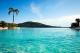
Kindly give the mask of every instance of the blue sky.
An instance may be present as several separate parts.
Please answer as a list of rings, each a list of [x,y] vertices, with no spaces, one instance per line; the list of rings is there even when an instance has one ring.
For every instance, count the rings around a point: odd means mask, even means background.
[[[18,15],[15,15],[15,23],[19,23],[29,21],[39,22],[50,25],[63,26],[70,26],[71,23],[74,22],[75,18],[76,18],[80,17],[80,0],[0,0],[0,20],[3,20],[7,22],[12,22],[12,15],[8,15],[8,8],[11,7],[19,9],[19,11],[20,11]]]

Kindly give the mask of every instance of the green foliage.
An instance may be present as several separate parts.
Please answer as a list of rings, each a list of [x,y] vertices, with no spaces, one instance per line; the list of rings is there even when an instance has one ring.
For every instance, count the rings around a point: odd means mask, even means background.
[[[79,18],[75,19],[76,22],[71,24],[72,29],[73,28],[78,27],[80,27],[80,19]]]
[[[17,24],[12,23],[8,23],[8,27],[17,27]]]
[[[5,27],[7,27],[7,23],[4,21],[0,21],[0,26],[4,28]]]
[[[14,13],[18,14],[19,12],[19,10],[14,8],[9,8],[9,10],[8,14],[13,13]]]
[[[2,28],[6,27],[10,28],[13,27],[17,27],[17,24],[13,23],[8,23],[4,21],[0,21],[0,27],[4,27]]]

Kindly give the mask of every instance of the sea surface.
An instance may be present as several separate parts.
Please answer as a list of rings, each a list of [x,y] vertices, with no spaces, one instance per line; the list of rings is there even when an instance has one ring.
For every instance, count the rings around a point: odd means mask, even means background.
[[[80,53],[80,31],[78,30],[76,30],[68,28],[19,28],[21,29],[16,29],[12,30],[14,29],[4,30],[0,30],[0,53]]]

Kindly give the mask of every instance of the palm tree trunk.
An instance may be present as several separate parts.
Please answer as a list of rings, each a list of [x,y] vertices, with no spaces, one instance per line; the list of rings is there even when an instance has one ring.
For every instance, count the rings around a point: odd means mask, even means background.
[[[13,13],[13,25],[14,23],[14,11]]]
[[[79,23],[79,28],[80,26],[80,21]]]
[[[79,26],[79,21],[78,23],[78,28]]]

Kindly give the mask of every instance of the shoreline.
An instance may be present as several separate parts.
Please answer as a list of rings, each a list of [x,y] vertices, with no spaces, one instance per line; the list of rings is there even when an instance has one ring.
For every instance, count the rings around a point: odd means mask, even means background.
[[[14,27],[14,30],[15,29],[26,28],[71,28],[69,27]],[[0,26],[0,30],[2,30],[13,29],[13,28],[3,27],[5,28],[1,27]]]
[[[71,28],[69,27],[13,27],[16,28]],[[3,27],[5,28],[1,27],[0,26],[0,30],[3,29],[9,29],[9,27]],[[11,28],[12,28],[12,27],[11,26]]]

